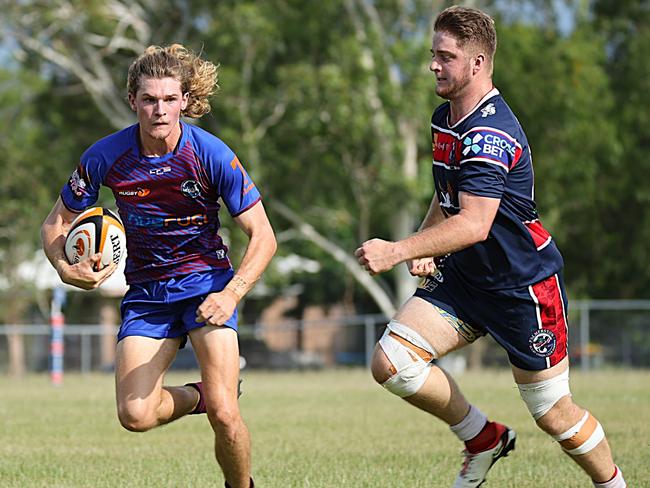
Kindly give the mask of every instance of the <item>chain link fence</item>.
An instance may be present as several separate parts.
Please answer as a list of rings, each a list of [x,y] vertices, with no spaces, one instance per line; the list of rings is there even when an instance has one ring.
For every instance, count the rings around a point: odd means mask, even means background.
[[[303,368],[318,368],[368,365],[376,342],[387,321],[383,315],[358,315],[353,316],[307,321],[296,320],[269,324],[260,323],[240,325],[240,351],[248,367],[274,369]],[[650,367],[650,300],[617,301],[613,300],[573,300],[569,312],[569,349],[573,367],[589,370],[607,366],[641,368]],[[0,325],[0,373],[4,374],[18,368],[28,372],[44,372],[49,370],[51,363],[51,327],[45,324]],[[84,373],[112,370],[117,327],[113,325],[67,324],[64,329],[64,370]],[[504,367],[508,365],[506,354],[491,338],[486,337],[452,356],[448,365],[458,367]],[[173,367],[187,369],[197,367],[189,342],[187,348],[180,350]]]

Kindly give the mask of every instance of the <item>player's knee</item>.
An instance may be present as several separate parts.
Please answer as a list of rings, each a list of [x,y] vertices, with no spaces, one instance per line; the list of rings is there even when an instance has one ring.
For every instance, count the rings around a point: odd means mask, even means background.
[[[428,377],[431,366],[431,362],[437,355],[430,343],[409,327],[394,320],[388,324],[374,355],[371,368],[374,379],[389,391],[402,398],[410,396],[418,392]]]
[[[224,404],[206,404],[207,414],[208,418],[213,429],[220,437],[230,438],[234,438],[239,427],[242,421],[239,409],[234,405]]]
[[[380,346],[376,346],[371,363],[371,373],[375,381],[381,385],[391,377],[395,372],[394,368],[383,351]]]
[[[127,430],[134,432],[144,432],[149,430],[157,425],[157,420],[153,411],[142,402],[131,402],[118,405],[118,418],[121,425],[123,427]]]
[[[584,413],[584,411],[574,403],[570,395],[565,395],[556,402],[550,410],[540,417],[535,420],[538,427],[549,435],[553,436],[561,434],[569,427],[575,423],[577,419],[581,418]]]
[[[568,369],[562,373],[552,378],[538,382],[527,384],[517,384],[520,395],[534,419],[543,428],[539,423],[538,420],[547,415],[553,408],[563,397],[570,396]]]

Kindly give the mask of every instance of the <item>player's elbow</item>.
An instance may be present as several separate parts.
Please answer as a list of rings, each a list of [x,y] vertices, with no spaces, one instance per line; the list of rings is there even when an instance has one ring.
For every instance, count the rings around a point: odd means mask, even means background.
[[[491,226],[483,224],[478,224],[480,225],[475,226],[474,232],[474,236],[475,242],[473,243],[478,243],[487,240],[489,235]]]
[[[467,220],[465,228],[466,241],[466,245],[470,246],[484,241],[488,238],[490,232],[491,226],[484,223],[480,221],[475,221]]]

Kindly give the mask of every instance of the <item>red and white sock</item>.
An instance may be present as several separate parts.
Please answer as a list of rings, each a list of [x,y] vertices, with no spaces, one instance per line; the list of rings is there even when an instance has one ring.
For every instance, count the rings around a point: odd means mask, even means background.
[[[622,474],[621,470],[615,464],[615,469],[614,474],[610,480],[602,483],[593,482],[593,485],[597,488],[626,488],[627,486]]]
[[[471,439],[465,442],[466,449],[471,453],[478,453],[495,447],[501,438],[506,429],[504,425],[497,422],[492,422],[488,421],[478,435]]]

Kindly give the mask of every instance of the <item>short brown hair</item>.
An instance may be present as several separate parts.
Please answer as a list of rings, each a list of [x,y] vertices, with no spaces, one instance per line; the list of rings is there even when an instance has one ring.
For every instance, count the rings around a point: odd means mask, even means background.
[[[497,43],[497,36],[494,21],[489,15],[477,9],[458,6],[452,6],[442,11],[437,17],[434,24],[434,31],[437,32],[443,31],[451,35],[457,40],[459,47],[464,48],[469,44],[473,44],[485,53],[491,66],[496,51]]]
[[[186,109],[182,111],[182,115],[193,118],[198,118],[212,110],[208,99],[217,89],[218,67],[209,61],[203,59],[180,44],[173,44],[165,47],[150,46],[129,66],[127,85],[127,92],[135,96],[140,86],[140,77],[159,79],[169,77],[178,80],[181,84],[182,93],[189,93],[189,99]]]

